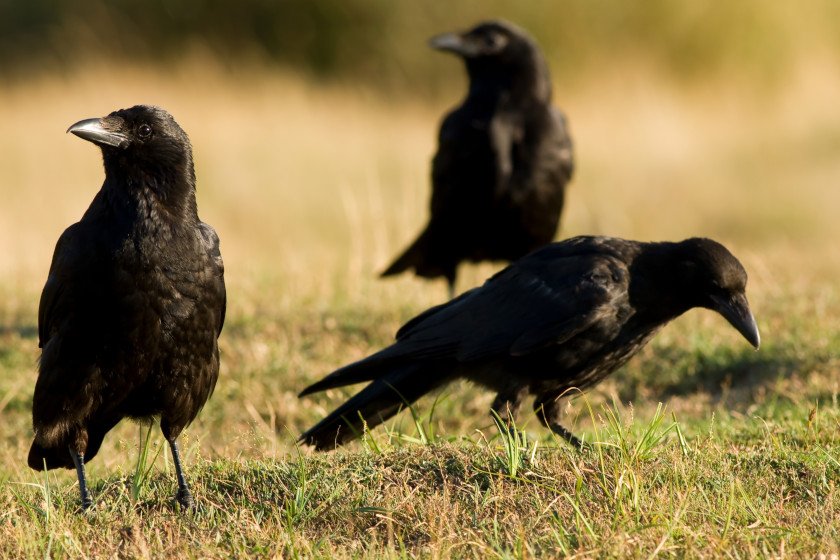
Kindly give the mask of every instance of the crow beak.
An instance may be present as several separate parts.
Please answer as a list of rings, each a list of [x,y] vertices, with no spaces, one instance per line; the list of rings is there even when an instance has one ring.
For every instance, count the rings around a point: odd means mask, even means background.
[[[101,147],[108,146],[119,148],[124,148],[128,146],[130,142],[129,138],[123,133],[113,130],[113,121],[106,119],[93,118],[83,120],[76,123],[69,127],[67,131],[81,138],[89,141]]]
[[[731,298],[727,298],[716,296],[710,296],[714,304],[714,310],[721,314],[756,350],[760,345],[760,334],[755,320],[751,312],[746,296],[742,294],[735,294]]]
[[[454,33],[445,33],[432,37],[429,41],[429,46],[437,50],[450,52],[465,56],[474,56],[478,54],[478,50],[474,44],[464,39],[461,35]]]

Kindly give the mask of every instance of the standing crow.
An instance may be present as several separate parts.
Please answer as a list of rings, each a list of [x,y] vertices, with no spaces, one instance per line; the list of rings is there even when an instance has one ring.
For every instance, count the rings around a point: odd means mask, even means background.
[[[320,449],[328,449],[359,436],[365,422],[370,428],[381,423],[424,394],[455,379],[462,377],[499,393],[491,408],[503,417],[514,413],[527,394],[535,395],[534,410],[544,425],[577,446],[580,442],[559,423],[559,399],[570,388],[588,389],[619,367],[644,346],[666,323],[694,307],[710,308],[723,316],[757,349],[760,335],[745,295],[747,275],[739,261],[723,245],[709,239],[695,238],[680,242],[645,243],[605,237],[578,237],[546,246],[505,268],[484,284],[447,303],[423,312],[399,329],[394,344],[362,360],[342,368],[302,391],[302,395],[370,380],[370,384],[301,436],[301,440]]]
[[[176,440],[183,429],[191,423],[214,389],[219,370],[218,338],[224,321],[226,297],[219,240],[213,228],[198,219],[195,195],[195,178],[191,147],[187,135],[164,109],[141,105],[73,124],[68,131],[101,147],[106,180],[80,221],[66,229],[57,244],[39,308],[40,367],[33,400],[34,439],[27,462],[32,469],[76,468],[83,509],[91,505],[83,465],[97,454],[105,434],[123,418],[146,419],[159,415],[162,431],[171,448],[178,482],[177,501],[184,507],[192,506],[192,498],[183,473]]]
[[[431,215],[425,230],[381,275],[387,277],[413,268],[418,276],[433,278],[442,276],[448,281],[450,297],[454,295],[457,265],[462,261],[514,260],[552,241],[556,233],[564,200],[564,190],[573,173],[572,145],[568,134],[564,115],[551,105],[551,84],[546,63],[534,41],[522,30],[506,22],[489,21],[461,34],[443,34],[430,39],[431,47],[457,54],[464,59],[469,77],[469,90],[465,101],[445,117],[439,133],[439,146],[432,165]]]

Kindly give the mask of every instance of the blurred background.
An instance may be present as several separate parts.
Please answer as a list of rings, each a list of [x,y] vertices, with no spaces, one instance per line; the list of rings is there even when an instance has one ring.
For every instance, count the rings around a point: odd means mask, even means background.
[[[71,122],[138,103],[160,104],[171,111],[191,136],[195,147],[202,214],[221,230],[232,278],[303,266],[316,284],[327,270],[308,268],[325,250],[368,277],[416,233],[426,216],[429,165],[440,117],[462,97],[466,81],[460,61],[426,48],[429,35],[462,28],[488,17],[506,17],[531,31],[547,54],[555,85],[555,100],[568,114],[577,149],[578,168],[565,213],[562,234],[597,233],[644,238],[670,238],[698,234],[715,235],[763,252],[780,245],[818,242],[835,223],[840,142],[840,5],[830,0],[810,0],[794,4],[749,0],[723,5],[653,0],[641,8],[613,0],[536,1],[532,2],[465,1],[452,4],[392,2],[388,0],[247,0],[119,1],[0,1],[0,114],[4,133],[0,142],[0,282],[42,280],[53,243],[62,229],[79,217],[102,180],[95,149],[62,133]]]
[[[565,84],[640,62],[666,77],[684,82],[739,76],[741,81],[769,87],[788,81],[798,64],[819,54],[836,61],[840,38],[837,32],[840,6],[830,0],[810,0],[794,5],[747,0],[723,7],[701,2],[676,3],[665,0],[650,0],[643,9],[613,0],[536,1],[525,4],[499,0],[465,0],[445,6],[426,3],[398,3],[385,0],[294,0],[264,1],[182,0],[178,2],[151,0],[92,1],[33,0],[26,2],[4,1],[0,8],[0,48],[5,76],[30,77],[48,72],[66,75],[93,59],[167,66],[201,52],[228,70],[253,62],[321,81],[364,84],[372,88],[425,95],[438,91],[450,76],[422,45],[430,34],[493,16],[512,19],[535,34],[550,59],[555,76]]]
[[[407,2],[387,0],[183,0],[176,2],[157,0],[0,0],[0,411],[18,410],[8,439],[9,462],[22,455],[37,354],[35,331],[38,298],[59,233],[81,216],[104,179],[98,149],[64,132],[71,123],[141,102],[168,108],[192,139],[196,161],[200,216],[219,231],[227,270],[230,312],[222,341],[224,358],[221,384],[197,425],[231,428],[238,434],[265,433],[265,440],[205,434],[205,453],[260,454],[325,412],[334,400],[300,403],[294,394],[306,383],[388,341],[401,321],[446,297],[443,282],[429,284],[409,276],[382,282],[375,276],[417,233],[427,218],[430,164],[440,118],[464,96],[466,81],[460,60],[427,48],[428,37],[494,17],[509,19],[530,31],[546,53],[554,84],[554,102],[568,114],[578,167],[568,193],[559,237],[595,233],[647,240],[710,236],[729,246],[750,273],[749,295],[766,343],[757,359],[712,313],[691,313],[659,336],[651,352],[686,348],[685,368],[703,368],[694,357],[727,347],[746,361],[734,375],[821,374],[811,393],[786,386],[785,391],[818,397],[837,395],[838,293],[840,219],[840,4],[834,0],[708,2],[651,0],[641,4],[616,0]],[[459,290],[481,283],[498,266],[465,266]],[[489,423],[484,411],[490,395],[480,395],[466,424]],[[732,374],[732,353],[724,355],[713,385]],[[704,419],[708,409],[686,405]]]

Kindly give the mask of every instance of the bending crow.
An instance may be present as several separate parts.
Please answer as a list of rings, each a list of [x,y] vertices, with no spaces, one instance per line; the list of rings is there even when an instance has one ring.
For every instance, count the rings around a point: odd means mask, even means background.
[[[604,237],[578,237],[544,247],[507,267],[487,282],[449,302],[423,312],[399,329],[394,344],[360,361],[344,367],[304,390],[300,396],[362,382],[369,384],[299,438],[321,450],[346,443],[362,434],[364,425],[373,428],[430,391],[461,377],[498,393],[492,407],[502,418],[514,413],[527,395],[534,395],[534,411],[545,426],[577,446],[580,442],[560,424],[560,398],[571,388],[588,389],[621,366],[670,321],[696,306],[717,311],[757,349],[761,338],[745,295],[747,276],[741,264],[723,245],[709,239],[695,238],[676,243],[644,243]]]

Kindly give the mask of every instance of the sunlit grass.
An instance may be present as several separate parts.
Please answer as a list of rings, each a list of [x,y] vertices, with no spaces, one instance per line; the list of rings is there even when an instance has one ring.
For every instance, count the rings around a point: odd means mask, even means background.
[[[817,64],[782,91],[755,100],[731,83],[690,92],[672,87],[641,66],[623,68],[572,90],[557,86],[557,100],[569,113],[579,164],[564,216],[562,236],[595,233],[642,239],[675,239],[704,234],[724,242],[744,263],[750,275],[748,294],[762,332],[763,348],[756,354],[718,315],[696,310],[664,329],[647,349],[587,397],[570,399],[563,424],[596,446],[580,454],[542,428],[527,407],[515,420],[519,435],[505,442],[487,411],[493,395],[458,382],[366,435],[366,441],[333,454],[315,456],[294,447],[296,436],[350,393],[342,388],[300,400],[296,393],[313,380],[388,343],[403,320],[445,298],[445,286],[408,277],[382,282],[375,275],[417,232],[426,217],[429,165],[439,118],[447,105],[381,97],[364,89],[326,88],[286,76],[244,71],[234,79],[214,69],[185,66],[169,71],[94,66],[74,76],[33,82],[0,92],[0,339],[0,555],[144,556],[317,555],[524,557],[552,554],[617,555],[760,556],[838,551],[837,484],[840,473],[840,292],[837,288],[840,191],[840,82]],[[78,490],[73,472],[34,473],[25,466],[37,356],[37,302],[55,242],[63,228],[79,218],[102,181],[101,159],[92,146],[63,132],[70,123],[139,102],[160,104],[171,111],[191,136],[196,156],[200,215],[220,232],[229,290],[229,317],[221,340],[223,365],[216,392],[182,442],[188,474],[201,509],[184,521],[170,504],[176,487],[161,434],[138,438],[138,427],[126,421],[109,435],[88,470],[96,507],[89,517],[76,517]],[[460,289],[478,285],[496,266],[464,267]]]

